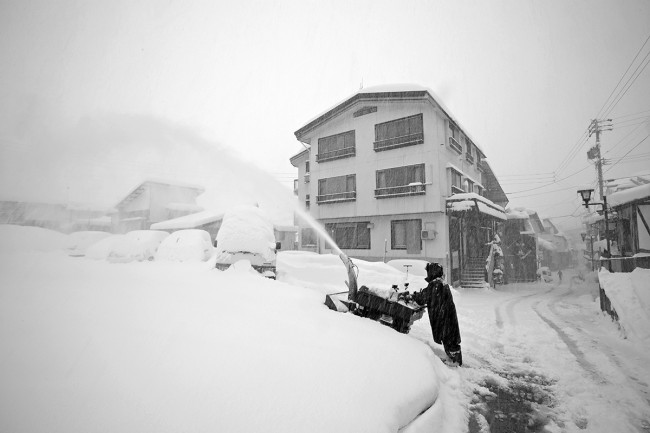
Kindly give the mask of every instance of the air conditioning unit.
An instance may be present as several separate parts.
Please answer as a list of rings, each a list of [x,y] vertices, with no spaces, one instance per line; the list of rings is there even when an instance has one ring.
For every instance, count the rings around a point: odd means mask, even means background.
[[[426,240],[433,240],[436,238],[437,232],[434,230],[422,230],[421,233],[421,239]]]

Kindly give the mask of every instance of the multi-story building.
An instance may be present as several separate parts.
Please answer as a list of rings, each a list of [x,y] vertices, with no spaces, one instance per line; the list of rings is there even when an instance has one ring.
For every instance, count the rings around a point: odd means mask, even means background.
[[[503,207],[508,201],[485,158],[484,152],[469,136],[429,89],[411,85],[398,85],[363,89],[309,122],[296,131],[295,136],[306,148],[291,158],[291,164],[298,168],[298,178],[295,183],[296,194],[311,216],[322,224],[341,250],[350,256],[373,261],[400,259],[419,259],[444,263],[451,271],[452,281],[458,281],[463,274],[468,280],[471,267],[481,273],[488,251],[487,245],[495,231],[497,222],[505,219]],[[332,248],[298,217],[296,224],[300,226],[299,247],[325,253]]]

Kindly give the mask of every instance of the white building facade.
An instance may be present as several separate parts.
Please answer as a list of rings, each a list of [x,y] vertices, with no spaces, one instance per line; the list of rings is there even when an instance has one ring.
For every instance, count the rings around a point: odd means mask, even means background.
[[[484,154],[428,89],[417,86],[395,86],[364,89],[306,124],[294,133],[306,149],[291,158],[291,163],[299,170],[295,188],[300,201],[312,217],[321,223],[340,248],[350,256],[373,261],[410,258],[439,262],[460,272],[463,250],[468,253],[468,242],[473,242],[478,256],[479,244],[487,242],[492,233],[479,234],[478,226],[471,240],[462,233],[452,233],[449,226],[452,219],[464,219],[475,214],[487,218],[488,231],[496,229],[494,225],[503,209],[488,199],[489,193],[483,183],[485,169]],[[300,227],[299,248],[321,252],[331,251],[331,247],[299,218],[295,221]],[[464,194],[474,205],[455,213],[448,200],[453,194]],[[468,232],[468,227],[454,221],[451,230]],[[495,209],[482,214],[478,203]]]

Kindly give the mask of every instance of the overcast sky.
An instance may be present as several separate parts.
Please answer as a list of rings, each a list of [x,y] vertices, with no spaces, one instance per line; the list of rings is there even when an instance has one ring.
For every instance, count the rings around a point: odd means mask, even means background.
[[[602,135],[603,152],[613,160],[604,177],[616,178],[635,173],[650,173],[650,127],[647,121],[650,114],[650,68],[643,69],[650,59],[650,42],[637,54],[650,35],[650,0],[531,1],[519,0],[463,1],[189,1],[0,1],[0,145],[2,193],[48,184],[82,201],[88,198],[88,185],[100,182],[109,201],[121,196],[136,174],[178,174],[178,156],[169,150],[166,157],[156,154],[161,132],[172,142],[179,134],[222,152],[232,153],[289,185],[296,174],[288,159],[302,149],[292,133],[317,114],[364,86],[411,82],[433,89],[486,153],[513,206],[525,206],[566,223],[565,215],[579,214],[576,189],[594,184],[596,176],[585,155],[595,139],[581,140],[592,117],[614,118],[614,130]],[[181,175],[187,183],[205,183],[205,177],[193,179],[189,170]],[[112,144],[99,136],[109,127],[115,134]],[[142,143],[127,138],[137,130]],[[619,93],[630,76],[629,91]],[[68,167],[81,164],[87,169],[75,171]],[[106,172],[117,180],[107,183]],[[602,106],[620,95],[618,102]]]

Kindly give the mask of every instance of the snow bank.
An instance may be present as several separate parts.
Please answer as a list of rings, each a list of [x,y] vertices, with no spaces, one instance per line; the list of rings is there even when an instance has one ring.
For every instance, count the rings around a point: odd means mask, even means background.
[[[189,262],[206,261],[213,255],[214,249],[212,245],[210,234],[207,231],[198,229],[188,229],[174,232],[163,240],[160,244],[155,255],[155,260]]]
[[[600,284],[618,315],[620,323],[626,331],[627,335],[646,344],[650,344],[650,269],[636,268],[632,273],[611,273],[603,267],[598,274]]]
[[[0,252],[7,252],[46,251],[61,250],[65,248],[68,238],[65,234],[52,230],[36,227],[27,226],[7,225],[0,225]]]
[[[369,320],[328,310],[322,303],[322,294],[245,272],[221,272],[191,263],[151,262],[115,266],[108,263],[34,253],[30,261],[2,253],[0,279],[0,337],[4,352],[0,374],[0,431],[98,432],[102,431],[211,432],[395,432],[404,426],[408,432],[441,431],[451,432],[463,430],[464,408],[459,402],[458,375],[446,368],[425,343]],[[313,269],[312,284],[323,270]],[[308,261],[296,261],[294,269]],[[382,263],[389,272],[398,272]]]

